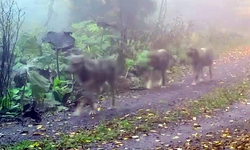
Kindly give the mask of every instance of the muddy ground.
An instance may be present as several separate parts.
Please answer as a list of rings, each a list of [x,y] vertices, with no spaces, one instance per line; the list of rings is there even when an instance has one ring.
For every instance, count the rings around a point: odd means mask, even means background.
[[[180,80],[182,82],[176,82],[162,89],[158,89],[130,92],[117,99],[117,109],[113,110],[102,110],[98,112],[94,118],[91,118],[86,111],[81,117],[71,116],[72,112],[66,112],[66,117],[61,113],[43,117],[41,124],[47,129],[44,131],[47,135],[54,136],[59,132],[71,132],[76,130],[79,128],[89,128],[99,123],[104,120],[111,120],[112,118],[124,116],[126,114],[133,114],[139,109],[147,109],[147,108],[165,111],[170,110],[177,104],[184,102],[186,100],[194,99],[198,98],[204,94],[209,92],[216,87],[227,86],[248,77],[250,64],[250,54],[239,58],[231,57],[229,62],[223,63],[218,63],[222,60],[216,60],[213,71],[214,77],[211,81],[207,80],[197,85],[193,86],[191,84],[193,77],[189,74],[184,77]],[[124,145],[121,149],[128,148],[148,149],[157,146],[157,142],[155,142],[155,138],[159,139],[165,143],[169,143],[174,142],[171,137],[177,135],[177,133],[182,133],[177,141],[184,141],[193,131],[191,124],[179,125],[172,129],[165,130],[164,137],[157,133],[151,134],[151,135],[141,139],[140,142],[133,140],[126,141]],[[43,136],[34,134],[38,128],[35,126],[23,127],[19,124],[14,123],[6,127],[0,128],[0,145],[3,144],[18,142],[24,140],[34,140],[44,138]],[[198,120],[202,127],[202,133],[211,130],[210,122],[216,122],[216,118],[206,119],[202,118]],[[222,118],[217,120],[217,125],[211,127],[213,128],[217,128],[221,125],[228,124],[228,120],[233,120],[226,114],[222,113],[217,116]],[[243,115],[236,109],[234,110],[238,113],[232,113],[241,121],[247,118],[247,114]],[[110,104],[110,101],[104,101],[101,105],[107,108]],[[106,145],[105,149],[109,149],[113,147],[111,143],[110,145]],[[247,109],[248,106],[244,106],[243,110]],[[164,100],[166,103],[159,103]]]

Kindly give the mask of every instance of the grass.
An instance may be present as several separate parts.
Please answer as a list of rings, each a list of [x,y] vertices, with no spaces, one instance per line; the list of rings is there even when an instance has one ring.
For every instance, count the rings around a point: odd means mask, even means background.
[[[177,145],[167,145],[165,146],[161,145],[156,148],[158,149],[175,149],[196,150],[200,149],[209,150],[220,150],[225,149],[236,150],[234,149],[243,150],[250,149],[250,135],[248,131],[243,129],[249,129],[249,123],[245,122],[239,126],[235,127],[231,127],[213,131],[207,133],[206,135],[194,136],[193,135],[186,139],[186,142],[182,143],[180,143]]]
[[[194,116],[197,116],[201,114],[208,114],[212,113],[213,110],[218,109],[224,108],[233,103],[243,99],[244,98],[248,96],[246,92],[246,89],[250,88],[250,81],[245,81],[235,87],[221,88],[219,88],[210,93],[207,94],[197,100],[192,100],[185,103],[180,106],[173,112],[175,117],[171,120],[182,119],[190,119]]]
[[[216,109],[224,108],[233,103],[249,96],[246,90],[250,88],[250,81],[246,80],[235,87],[219,88],[212,92],[205,95],[199,99],[195,100],[191,100],[178,106],[174,107],[172,111],[158,113],[157,111],[146,109],[148,110],[139,110],[134,116],[128,115],[121,118],[116,118],[111,121],[103,123],[89,130],[81,130],[68,134],[60,135],[59,141],[52,138],[38,141],[26,141],[13,145],[8,145],[4,146],[5,150],[12,150],[35,149],[52,150],[61,149],[65,149],[76,148],[80,146],[84,145],[82,149],[87,149],[92,144],[105,144],[109,142],[115,142],[118,147],[122,143],[118,141],[127,140],[133,138],[140,134],[147,134],[150,130],[154,130],[159,128],[165,128],[167,124],[185,119],[190,119],[196,116],[203,114],[207,114],[211,113]]]

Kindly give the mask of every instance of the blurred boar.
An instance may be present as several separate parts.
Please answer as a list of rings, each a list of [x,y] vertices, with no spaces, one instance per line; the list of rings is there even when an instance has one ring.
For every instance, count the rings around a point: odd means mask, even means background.
[[[100,87],[107,81],[110,86],[112,98],[111,109],[116,107],[115,106],[115,90],[116,68],[115,60],[107,59],[92,59],[85,57],[81,55],[72,55],[70,59],[70,66],[66,70],[74,74],[75,74],[78,79],[78,82],[87,88],[87,90],[93,90],[97,93],[97,97],[100,93]]]
[[[204,78],[203,72],[203,68],[206,66],[210,67],[209,68],[210,79],[212,79],[212,66],[214,58],[214,55],[212,50],[207,48],[202,48],[198,50],[199,49],[194,48],[190,48],[190,50],[191,51],[187,52],[187,56],[192,59],[192,66],[194,71],[195,77],[195,79],[193,83],[191,84],[196,85],[198,79],[200,74],[202,75],[202,78]],[[202,82],[202,79],[201,80]]]
[[[173,66],[175,61],[174,57],[169,53],[165,50],[163,49],[159,49],[161,50],[153,51],[149,52],[148,57],[149,58],[148,65],[152,67],[154,69],[150,72],[150,76],[149,81],[147,85],[147,88],[151,88],[152,80],[153,73],[156,71],[161,71],[161,76],[162,76],[160,81],[163,87],[164,85],[165,87],[165,74],[166,70]]]

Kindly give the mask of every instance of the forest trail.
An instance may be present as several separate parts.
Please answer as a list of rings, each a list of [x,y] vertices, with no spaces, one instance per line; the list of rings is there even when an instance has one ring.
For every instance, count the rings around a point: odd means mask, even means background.
[[[139,109],[154,109],[167,111],[172,109],[175,105],[184,102],[185,100],[196,99],[206,93],[210,92],[215,87],[222,86],[226,86],[236,81],[240,81],[250,75],[249,69],[250,67],[250,49],[245,48],[245,50],[228,54],[215,61],[213,72],[213,81],[208,81],[192,86],[191,83],[193,80],[193,75],[187,75],[183,78],[183,82],[174,83],[162,89],[148,90],[135,92],[128,95],[124,97],[117,99],[117,109],[113,110],[100,110],[93,119],[85,112],[81,117],[75,117],[71,116],[72,112],[66,112],[67,121],[63,121],[63,113],[56,115],[50,116],[46,116],[41,123],[46,129],[46,134],[51,136],[59,132],[73,132],[78,128],[82,128],[91,127],[97,124],[103,120],[110,120],[114,118],[123,116],[127,114],[131,114],[135,113]],[[23,127],[18,124],[14,124],[4,128],[0,128],[0,145],[10,143],[31,139],[39,139],[44,137],[42,136],[33,136],[34,132],[38,129],[34,126],[30,127]],[[108,107],[110,104],[109,100],[104,102],[103,102],[102,106]],[[159,103],[164,100],[166,103]],[[22,135],[25,131],[26,135]],[[182,130],[185,130],[184,126]]]
[[[249,133],[250,121],[249,115],[250,113],[250,101],[248,101],[248,104],[236,103],[232,105],[225,109],[216,111],[215,116],[209,116],[209,118],[204,117],[200,116],[194,120],[190,120],[186,123],[176,124],[176,126],[161,130],[157,132],[151,132],[146,136],[140,135],[138,138],[125,141],[122,141],[122,146],[117,149],[159,149],[180,148],[185,149],[193,146],[187,146],[187,144],[185,148],[183,146],[189,138],[191,145],[199,146],[198,150],[203,148],[201,147],[205,144],[201,142],[210,142],[210,147],[213,141],[217,141],[224,138],[218,138],[218,136],[222,136],[227,128],[231,131],[238,130],[240,134],[242,132]],[[107,149],[113,149],[116,145],[112,143],[108,143],[100,148]],[[200,125],[197,129],[195,125]],[[225,140],[228,138],[224,137]],[[229,134],[227,135],[234,136]],[[198,149],[197,148],[192,149]]]

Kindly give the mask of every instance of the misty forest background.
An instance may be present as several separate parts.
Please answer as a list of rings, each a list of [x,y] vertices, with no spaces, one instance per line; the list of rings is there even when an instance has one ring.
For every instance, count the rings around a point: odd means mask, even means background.
[[[138,86],[144,84],[147,72],[147,52],[150,50],[165,49],[173,54],[177,61],[171,73],[173,74],[182,72],[184,68],[188,68],[189,61],[186,56],[186,52],[189,47],[212,47],[217,55],[230,49],[235,46],[244,45],[249,41],[250,25],[250,3],[246,0],[237,1],[229,0],[226,2],[222,0],[217,0],[216,2],[201,0],[98,0],[45,0],[41,1],[35,0],[18,0],[16,4],[11,0],[2,0],[0,7],[0,90],[0,110],[1,116],[18,116],[23,110],[25,105],[34,100],[47,108],[54,108],[58,111],[63,109],[67,109],[69,100],[75,100],[77,95],[73,78],[64,71],[69,62],[65,57],[65,53],[56,51],[52,49],[50,44],[42,42],[42,38],[49,31],[62,32],[60,31],[72,32],[72,35],[75,39],[75,49],[93,58],[115,58],[119,57],[119,63],[124,81],[119,82],[118,90],[128,89],[132,86]]]

